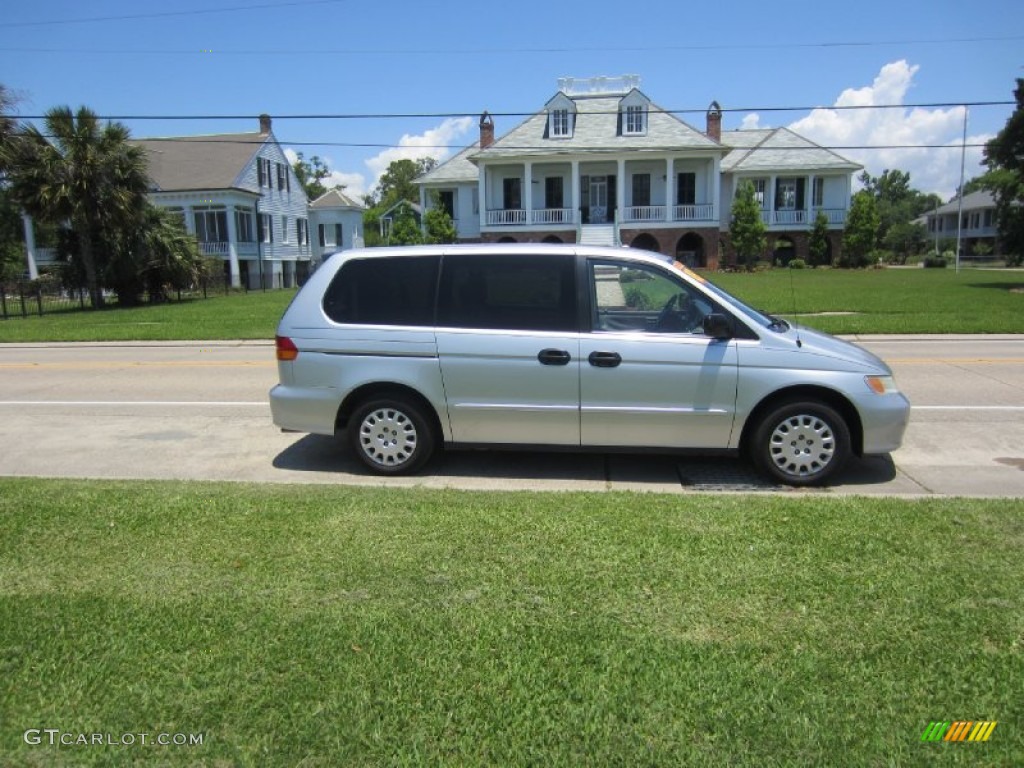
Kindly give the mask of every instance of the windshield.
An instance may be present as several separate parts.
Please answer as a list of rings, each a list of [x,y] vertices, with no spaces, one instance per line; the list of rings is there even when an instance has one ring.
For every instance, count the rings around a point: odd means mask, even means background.
[[[718,286],[686,267],[675,263],[674,267],[696,281],[705,289],[717,297],[725,300],[733,308],[739,311],[760,326],[773,330],[787,331],[790,325],[781,319],[767,314],[753,308]]]

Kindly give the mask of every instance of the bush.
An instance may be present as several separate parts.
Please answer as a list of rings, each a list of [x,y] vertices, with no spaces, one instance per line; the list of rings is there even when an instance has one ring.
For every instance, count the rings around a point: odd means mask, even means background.
[[[652,308],[650,299],[647,293],[635,286],[630,286],[624,291],[624,295],[626,306],[638,310],[648,310]]]
[[[944,254],[940,256],[933,255],[925,257],[922,263],[924,268],[946,268],[948,265],[948,261]]]
[[[789,268],[794,269],[803,269],[807,267],[805,260],[800,258],[793,258],[789,263]]]

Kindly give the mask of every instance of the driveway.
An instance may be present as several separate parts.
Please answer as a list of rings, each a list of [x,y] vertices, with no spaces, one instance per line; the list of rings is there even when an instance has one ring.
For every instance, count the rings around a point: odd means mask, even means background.
[[[670,456],[516,452],[462,452],[445,454],[417,477],[385,479],[366,474],[337,439],[282,433],[271,425],[266,393],[277,379],[272,344],[261,342],[0,345],[0,475],[123,478],[160,478],[501,489],[696,491],[771,491],[842,494],[1024,496],[1024,336],[944,337],[866,337],[854,340],[888,360],[914,407],[904,447],[891,456],[859,460],[828,490],[797,491],[779,488],[759,478],[742,460]]]

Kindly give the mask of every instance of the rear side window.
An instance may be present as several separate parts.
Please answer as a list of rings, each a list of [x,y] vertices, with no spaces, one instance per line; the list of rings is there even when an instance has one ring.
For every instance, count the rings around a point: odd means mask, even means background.
[[[417,326],[432,326],[434,321],[434,301],[440,257],[436,256],[421,257],[394,257],[353,259],[345,263],[333,279],[324,296],[323,307],[328,317],[336,323]]]
[[[571,254],[487,256],[459,254],[444,256],[438,310],[438,326],[483,329],[570,332],[577,330],[575,272],[575,256]]]

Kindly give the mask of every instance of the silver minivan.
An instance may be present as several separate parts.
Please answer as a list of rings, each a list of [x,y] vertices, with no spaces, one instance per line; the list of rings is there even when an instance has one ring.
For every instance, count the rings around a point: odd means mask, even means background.
[[[371,470],[384,474],[409,473],[421,468],[439,446],[745,452],[766,475],[793,485],[823,484],[851,455],[886,453],[899,447],[910,411],[885,362],[855,345],[754,310],[697,274],[634,249],[538,244],[500,244],[362,249],[332,255],[298,293],[280,321],[276,342],[280,383],[269,393],[274,423],[283,429],[328,435],[344,430],[353,453]]]

